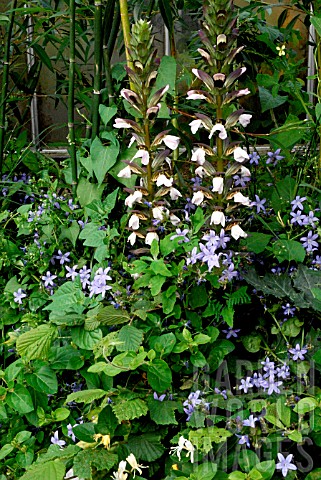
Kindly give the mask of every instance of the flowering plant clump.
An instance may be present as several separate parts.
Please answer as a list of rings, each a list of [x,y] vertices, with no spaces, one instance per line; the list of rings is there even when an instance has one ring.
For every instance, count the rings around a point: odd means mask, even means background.
[[[100,136],[79,148],[79,183],[73,197],[68,165],[58,179],[44,170],[38,177],[21,173],[15,182],[4,176],[0,220],[2,367],[0,374],[0,475],[7,480],[119,479],[268,480],[282,477],[313,480],[320,470],[318,448],[321,443],[320,370],[321,255],[319,251],[320,189],[301,181],[302,158],[288,166],[293,154],[277,145],[263,155],[258,147],[244,147],[252,114],[238,104],[249,95],[249,89],[239,87],[247,69],[236,65],[244,48],[237,43],[237,16],[231,1],[211,0],[205,4],[203,29],[199,32],[201,64],[194,68],[183,103],[193,120],[170,123],[175,115],[175,87],[170,80],[176,73],[175,59],[157,61],[151,24],[141,19],[133,25],[129,55],[131,66],[126,68],[130,86],[121,90],[121,100],[130,119],[115,106],[100,108],[104,125]],[[179,127],[185,123],[188,135]]]

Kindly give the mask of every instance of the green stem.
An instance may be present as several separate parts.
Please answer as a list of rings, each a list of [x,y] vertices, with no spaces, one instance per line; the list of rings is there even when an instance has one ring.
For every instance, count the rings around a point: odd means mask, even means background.
[[[321,44],[320,37],[316,31],[316,40],[317,48],[316,46],[317,52],[316,50],[317,72],[318,79],[317,92],[318,102],[320,102],[321,98]],[[321,123],[319,126],[319,148],[318,165],[317,178],[320,179],[321,173]]]
[[[8,87],[9,75],[10,50],[11,46],[11,40],[14,21],[15,15],[15,10],[17,6],[17,0],[12,0],[11,5],[11,9],[9,19],[9,24],[7,34],[7,38],[5,44],[5,48],[3,61],[2,84],[1,92],[0,115],[0,175],[2,172],[4,152],[5,133],[6,111],[6,103]]]
[[[147,9],[146,14],[146,19],[149,20],[151,16],[154,6],[155,2],[155,0],[150,0],[150,2]]]
[[[134,69],[129,52],[130,46],[131,41],[130,26],[128,11],[128,5],[127,0],[120,0],[120,13],[123,32],[124,43],[125,47],[125,52],[127,64],[127,66],[133,70]],[[134,91],[135,91],[135,88],[131,81],[130,83],[130,89]]]
[[[77,166],[76,149],[75,138],[74,115],[74,101],[75,79],[75,9],[75,0],[70,0],[70,46],[69,69],[68,103],[68,128],[69,132],[68,139],[70,147],[71,168],[72,178],[72,189],[74,197],[76,196],[77,180]]]
[[[109,59],[111,59],[114,49],[117,37],[119,30],[121,18],[120,13],[120,5],[118,1],[115,6],[114,16],[109,37],[107,44],[107,53],[109,57]]]
[[[103,56],[105,71],[105,77],[106,85],[108,93],[108,102],[109,106],[114,105],[114,90],[112,80],[111,67],[110,60],[111,58],[108,52],[108,43],[111,37],[112,30],[115,16],[115,0],[108,0],[105,8],[105,12],[103,26],[103,40],[104,38],[103,47]]]
[[[93,90],[92,113],[92,130],[91,139],[93,140],[99,133],[99,125],[100,121],[99,112],[101,81],[102,53],[102,4],[100,0],[95,0],[94,29],[94,79]]]
[[[153,201],[153,190],[152,173],[151,158],[147,166],[147,188],[149,195],[149,201]],[[145,139],[145,144],[148,151],[150,151],[150,140],[149,123],[148,119],[145,119],[144,123]]]
[[[219,172],[223,172],[224,165],[223,164],[223,140],[221,139],[217,136],[216,140],[217,156],[218,157],[217,164],[217,169]],[[219,122],[221,121],[223,117],[222,108],[222,102],[223,100],[221,95],[217,95],[216,98],[217,102],[216,115],[216,121]]]

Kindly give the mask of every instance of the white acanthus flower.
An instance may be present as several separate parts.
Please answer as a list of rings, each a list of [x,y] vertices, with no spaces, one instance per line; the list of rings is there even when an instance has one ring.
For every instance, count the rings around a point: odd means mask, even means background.
[[[132,125],[124,119],[118,118],[116,118],[113,125],[114,128],[132,128]]]
[[[162,174],[157,177],[156,184],[158,187],[163,186],[167,187],[171,187],[173,183],[173,178],[168,178],[163,174]]]
[[[246,127],[250,123],[252,116],[251,114],[241,114],[238,120],[239,123],[244,127]]]
[[[212,182],[213,184],[213,191],[215,192],[219,192],[217,193],[222,194],[224,185],[224,181],[222,177],[214,177]]]
[[[136,202],[140,203],[142,199],[142,193],[139,191],[135,191],[134,193],[129,195],[125,200],[125,205],[129,207],[130,208],[132,208],[135,202]]]
[[[181,220],[176,215],[172,214],[169,217],[169,219],[173,226],[178,226],[181,222]]]
[[[201,148],[197,148],[197,149],[193,151],[191,159],[191,161],[196,162],[197,162],[198,165],[203,165],[205,161],[205,150]]]
[[[249,156],[247,152],[240,147],[237,147],[233,152],[234,158],[237,162],[241,163],[245,160],[248,160],[249,158]]]
[[[124,168],[125,169],[120,170],[118,174],[116,175],[120,178],[131,178],[131,170],[129,165]]]
[[[192,135],[193,134],[195,134],[203,124],[202,120],[198,119],[196,119],[189,123],[189,125],[191,128]]]
[[[134,230],[135,230],[139,229],[140,221],[139,217],[135,214],[133,214],[130,218],[128,224],[128,226]]]
[[[135,155],[132,160],[136,159],[137,158],[141,158],[141,161],[142,165],[146,165],[145,166],[149,164],[149,153],[148,151],[143,149],[139,149]]]
[[[182,197],[182,195],[176,188],[172,187],[170,189],[170,196],[171,200],[176,200],[180,197]]]
[[[133,453],[131,453],[126,459],[132,468],[131,473],[134,472],[134,473],[133,477],[135,478],[136,469],[138,471],[141,476],[142,472],[142,468],[149,468],[146,466],[139,465]]]
[[[170,135],[165,135],[162,139],[162,141],[166,146],[172,150],[178,149],[176,148],[178,147],[180,140],[180,138],[176,136]]]
[[[157,206],[152,209],[153,218],[157,220],[163,221],[168,214],[169,212],[167,208],[162,206]]]
[[[236,240],[238,240],[240,237],[245,238],[247,237],[247,233],[243,231],[243,229],[238,225],[233,225],[231,229],[231,236]]]
[[[187,452],[187,457],[191,456],[190,457],[191,463],[195,462],[194,461],[194,454],[195,448],[192,443],[188,440],[183,437],[185,436],[180,436],[178,443],[178,446],[174,447],[171,447],[170,452],[171,455],[176,454],[179,460],[181,460],[181,454],[182,450],[186,450]]]
[[[132,136],[129,142],[128,147],[129,149],[131,147],[136,140],[137,139],[133,136]]]
[[[152,244],[153,240],[159,241],[159,237],[157,233],[155,232],[148,232],[145,238],[145,244],[150,245]]]
[[[223,228],[225,225],[225,216],[223,212],[219,211],[214,211],[211,216],[210,224],[218,225],[221,224]]]
[[[241,177],[251,177],[251,173],[249,169],[247,167],[243,166],[241,166],[240,173],[241,173]]]
[[[197,167],[195,170],[195,174],[201,178],[203,178],[203,177],[206,173],[203,167],[201,166]]]
[[[135,232],[132,232],[131,235],[130,234],[127,240],[127,242],[128,242],[133,246],[135,244],[137,236]]]
[[[233,197],[234,202],[239,203],[241,203],[243,205],[249,206],[251,202],[250,201],[249,197],[245,197],[241,192],[237,192]]]
[[[201,205],[204,200],[204,193],[200,190],[196,192],[193,195],[191,202],[192,203],[196,205]]]
[[[220,132],[218,136],[219,136],[219,138],[223,140],[227,138],[227,133],[225,127],[221,124],[217,124],[212,127],[214,128],[212,128],[208,138],[211,139],[213,135],[216,131],[218,131]]]
[[[206,96],[202,94],[195,93],[194,91],[188,91],[187,94],[187,100],[206,100]]]

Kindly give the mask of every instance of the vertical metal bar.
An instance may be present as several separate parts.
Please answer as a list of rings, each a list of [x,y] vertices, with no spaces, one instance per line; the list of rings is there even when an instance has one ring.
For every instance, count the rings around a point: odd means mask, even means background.
[[[313,77],[316,72],[313,43],[316,44],[316,34],[315,27],[311,24],[308,33],[309,37],[308,38],[310,43],[311,43],[308,47],[308,69],[307,71],[308,77]],[[312,105],[314,103],[315,83],[315,78],[308,78],[307,83],[307,91],[309,95],[309,101]],[[313,15],[313,7],[311,2],[310,7],[310,11]]]

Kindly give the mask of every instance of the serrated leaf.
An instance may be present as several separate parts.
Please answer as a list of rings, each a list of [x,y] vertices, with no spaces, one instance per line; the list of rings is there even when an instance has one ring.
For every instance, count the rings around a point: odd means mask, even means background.
[[[20,479],[23,480],[63,480],[65,473],[65,465],[59,460],[54,460],[44,463],[36,464],[32,465],[28,470]]]
[[[212,448],[212,443],[218,443],[225,442],[228,437],[232,436],[231,432],[223,428],[219,428],[214,426],[210,426],[212,427],[203,428],[189,432],[189,440],[200,450],[204,453],[208,453]]]
[[[112,405],[112,409],[120,423],[124,420],[131,420],[142,416],[147,414],[148,408],[146,402],[138,398],[130,400],[124,401]]]
[[[118,333],[118,340],[123,343],[117,345],[117,351],[137,351],[142,342],[143,338],[143,331],[138,329],[131,325],[127,325],[122,327]]]
[[[62,449],[57,445],[50,445],[46,453],[42,454],[41,453],[37,459],[36,463],[45,463],[51,460],[58,459],[64,461],[73,457],[80,451],[80,448],[75,445],[69,445],[63,449]]]
[[[156,424],[161,425],[177,425],[177,423],[174,412],[177,407],[176,403],[172,401],[168,400],[159,401],[152,398],[148,402],[149,409],[151,418]]]
[[[48,353],[51,346],[51,344],[58,334],[57,328],[51,325],[47,324],[43,324],[36,328],[24,333],[18,337],[16,344],[17,350],[20,356],[29,360],[39,358],[39,359],[44,358],[43,359],[47,358]]]
[[[96,222],[89,222],[91,223],[87,223],[80,233],[79,236],[80,239],[85,240],[84,243],[85,246],[96,247],[100,247],[105,245],[104,241],[106,237],[106,231],[100,229],[101,225],[100,223]]]
[[[81,368],[84,364],[84,360],[81,355],[80,351],[70,345],[67,345],[63,347],[51,347],[48,358],[51,368],[55,370],[77,370]]]
[[[73,471],[75,476],[79,476],[79,478],[92,479],[92,466],[98,471],[106,470],[109,471],[118,461],[118,456],[115,454],[102,449],[87,449],[89,450],[84,450],[78,453],[74,459],[73,467]]]
[[[128,313],[124,310],[118,309],[116,309],[112,306],[106,306],[99,310],[97,317],[98,321],[103,325],[117,325],[128,322],[130,321],[130,317]]]
[[[67,282],[60,286],[51,297],[51,303],[43,309],[45,310],[56,311],[60,317],[64,313],[74,313],[81,314],[84,309],[83,305],[85,301],[85,296],[82,291],[80,283],[76,282]]]
[[[152,433],[148,433],[140,436],[134,436],[130,437],[128,441],[127,446],[132,453],[138,458],[143,461],[150,462],[155,460],[161,457],[164,453],[165,449],[161,443],[161,436]]]
[[[56,374],[49,366],[45,365],[37,369],[31,374],[26,374],[25,376],[27,383],[31,386],[36,390],[48,394],[53,394],[57,393],[58,389],[58,384]]]
[[[87,404],[99,399],[107,395],[107,392],[103,390],[99,389],[89,389],[91,390],[86,390],[72,393],[67,396],[65,403],[74,402]]]
[[[93,350],[94,346],[102,339],[102,333],[101,329],[91,330],[93,331],[88,331],[81,327],[74,327],[71,332],[72,341],[80,348],[87,350]]]

